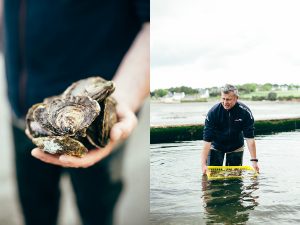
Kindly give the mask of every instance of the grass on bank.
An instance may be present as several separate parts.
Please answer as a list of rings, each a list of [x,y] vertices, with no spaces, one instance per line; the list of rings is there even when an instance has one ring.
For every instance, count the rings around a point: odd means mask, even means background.
[[[271,91],[275,93],[276,93],[277,97],[277,98],[281,99],[279,98],[283,97],[300,98],[300,91],[292,90],[290,91]],[[248,99],[250,100],[256,97],[267,97],[270,92],[270,91],[257,91],[247,94],[241,94],[240,98],[241,97],[243,99]]]
[[[179,141],[183,141],[202,140],[203,134],[204,125],[196,125],[184,125],[164,126],[150,127],[150,144],[159,143],[170,143]],[[300,129],[300,118],[293,119],[285,119],[267,120],[255,121],[255,135],[261,135],[270,134],[279,132],[292,131]]]

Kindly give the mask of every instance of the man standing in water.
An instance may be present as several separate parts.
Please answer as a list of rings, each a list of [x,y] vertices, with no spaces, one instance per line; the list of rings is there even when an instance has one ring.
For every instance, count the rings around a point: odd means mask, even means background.
[[[251,157],[250,161],[251,161],[254,169],[259,172],[258,161],[256,157],[256,146],[254,136],[254,118],[249,108],[244,104],[238,101],[238,89],[232,85],[226,84],[221,91],[221,102],[212,107],[208,113],[205,122],[204,133],[203,135],[204,145],[201,157],[202,169],[203,174],[206,174],[207,170],[207,166],[222,166],[223,164],[225,153],[226,155],[226,159],[225,166],[242,166],[244,147],[244,137],[246,140]]]

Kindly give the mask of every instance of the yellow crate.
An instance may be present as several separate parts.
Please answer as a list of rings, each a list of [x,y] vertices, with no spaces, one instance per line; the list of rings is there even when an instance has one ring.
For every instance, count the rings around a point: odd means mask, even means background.
[[[253,167],[249,166],[208,166],[207,176],[209,180],[228,179],[237,179],[242,178],[244,177],[243,172],[244,171],[250,172],[248,174],[248,176],[257,176],[258,174]]]

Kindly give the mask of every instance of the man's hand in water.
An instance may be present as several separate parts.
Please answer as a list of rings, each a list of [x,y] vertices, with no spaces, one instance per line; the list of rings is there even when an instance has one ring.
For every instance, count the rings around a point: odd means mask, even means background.
[[[252,166],[259,174],[259,170],[258,163],[255,161],[252,162]]]
[[[205,174],[207,173],[207,167],[204,163],[202,166],[202,173]]]

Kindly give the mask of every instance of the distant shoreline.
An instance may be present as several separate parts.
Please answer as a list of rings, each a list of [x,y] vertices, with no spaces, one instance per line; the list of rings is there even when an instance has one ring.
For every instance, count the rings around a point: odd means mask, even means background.
[[[150,103],[157,103],[166,104],[183,103],[181,104],[188,103],[197,103],[208,102],[212,102],[219,101],[219,98],[213,98],[205,100],[197,99],[199,100],[193,100],[173,101],[167,102],[162,100],[154,99],[151,98]],[[300,97],[298,100],[298,98],[290,100],[277,100],[273,101],[267,100],[260,100],[242,99],[241,97],[240,101],[251,102],[274,102],[272,103],[281,102],[300,102]]]

